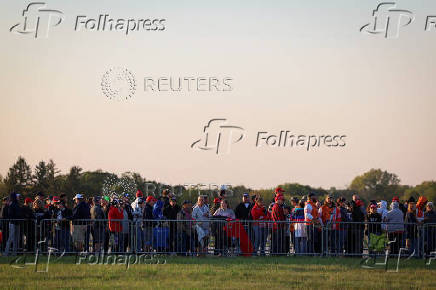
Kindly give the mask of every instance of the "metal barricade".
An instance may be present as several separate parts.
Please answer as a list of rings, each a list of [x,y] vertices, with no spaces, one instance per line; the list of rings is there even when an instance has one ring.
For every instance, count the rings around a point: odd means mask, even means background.
[[[54,219],[0,220],[0,229],[2,233],[0,248],[1,255],[14,255],[39,251],[46,254],[51,248],[66,254],[87,253],[150,253],[187,256],[250,256],[254,255],[263,256],[345,256],[384,255],[388,246],[391,254],[396,255],[403,249],[402,254],[418,257],[427,257],[436,250],[436,224],[422,223],[409,224],[404,222],[397,227],[393,224],[366,222],[336,222],[323,225],[304,221],[232,220],[222,217],[212,217],[207,220],[198,221],[192,220],[153,220],[139,219],[133,220],[95,219],[84,220]]]

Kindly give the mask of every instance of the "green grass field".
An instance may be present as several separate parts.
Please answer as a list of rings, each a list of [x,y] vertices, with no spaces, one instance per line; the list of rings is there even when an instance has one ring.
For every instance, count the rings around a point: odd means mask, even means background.
[[[436,289],[436,261],[429,266],[425,265],[425,261],[414,259],[400,262],[399,272],[386,272],[382,266],[375,269],[365,269],[360,266],[361,259],[355,258],[284,257],[228,257],[224,258],[206,257],[159,257],[160,263],[166,260],[166,264],[151,264],[131,265],[128,269],[123,265],[94,265],[86,264],[76,265],[77,258],[71,257],[64,257],[58,261],[50,263],[48,273],[35,273],[35,266],[28,265],[23,267],[20,263],[12,263],[17,267],[12,267],[10,263],[14,258],[3,256],[0,260],[0,287],[21,289],[28,288],[118,288],[126,289],[137,288],[163,288],[167,289],[176,288],[231,288],[235,289],[306,288],[313,288],[348,289],[352,288],[369,289]],[[396,259],[391,259],[388,269],[396,270]],[[44,259],[41,259],[40,269],[44,269]]]

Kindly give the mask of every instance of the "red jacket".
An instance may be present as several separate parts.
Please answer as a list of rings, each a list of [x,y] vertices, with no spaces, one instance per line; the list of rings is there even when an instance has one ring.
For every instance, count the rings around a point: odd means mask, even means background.
[[[258,220],[268,220],[268,214],[264,206],[261,207],[256,204],[255,204],[252,209],[251,212],[252,219],[257,221]],[[255,226],[259,225],[260,226],[265,226],[265,223],[263,223],[253,222],[254,227]]]
[[[276,202],[272,208],[272,220],[277,221],[285,221],[285,217],[283,209],[284,208],[277,203]],[[279,228],[283,228],[285,227],[285,223],[274,223],[273,228],[275,229]]]
[[[123,220],[124,216],[123,213],[123,209],[112,206],[109,211],[108,215],[109,225],[109,230],[112,232],[120,232],[122,231],[122,227],[121,220]],[[118,221],[111,221],[113,220],[120,220]]]

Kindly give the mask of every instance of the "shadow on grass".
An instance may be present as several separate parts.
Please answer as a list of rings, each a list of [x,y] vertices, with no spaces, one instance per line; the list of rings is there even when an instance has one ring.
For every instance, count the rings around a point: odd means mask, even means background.
[[[351,269],[356,268],[361,268],[362,258],[356,257],[316,257],[298,256],[276,257],[216,257],[212,256],[208,257],[189,257],[171,256],[159,255],[159,260],[165,260],[166,264],[183,265],[214,265],[218,266],[231,265],[301,265],[309,266],[311,265],[320,266],[340,266]],[[411,259],[409,260],[400,260],[400,268],[416,268],[436,270],[436,260],[431,266],[426,265],[426,260],[422,259]],[[24,259],[23,255],[18,261],[16,257],[0,257],[0,264],[13,264],[17,265],[24,264],[24,261],[28,263],[34,262],[34,256],[30,255]],[[56,257],[51,257],[50,264],[76,264],[78,260],[76,256],[65,256],[59,259]],[[390,258],[388,265],[389,269],[396,268],[397,258]],[[40,256],[39,264],[47,263],[47,256]],[[379,263],[383,262],[385,258],[381,257],[376,260]],[[379,266],[376,269],[384,268]]]

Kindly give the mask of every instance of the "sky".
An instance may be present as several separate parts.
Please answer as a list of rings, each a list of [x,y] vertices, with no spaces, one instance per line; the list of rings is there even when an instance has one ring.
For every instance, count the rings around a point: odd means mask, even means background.
[[[64,19],[57,27],[50,27],[47,38],[10,32],[11,26],[23,22],[22,12],[30,1],[2,0],[0,4],[0,55],[2,67],[0,71],[0,141],[0,172],[3,176],[21,154],[33,166],[39,161],[53,159],[62,172],[67,172],[71,166],[78,165],[87,170],[103,170],[118,173],[134,171],[149,179],[172,184],[201,183],[244,185],[257,188],[267,188],[286,182],[296,182],[315,186],[344,188],[357,176],[375,167],[398,174],[403,184],[413,185],[436,178],[436,129],[436,94],[434,88],[436,29],[425,31],[427,16],[436,15],[436,2],[431,0],[395,1],[398,9],[412,11],[414,18],[413,23],[400,28],[399,37],[390,39],[360,32],[360,27],[373,21],[372,12],[381,1],[338,0],[248,1],[84,1],[45,1],[47,8],[62,11]],[[134,31],[127,35],[120,31],[74,31],[75,17],[97,18],[102,13],[116,19],[165,19],[165,31]],[[232,78],[232,91],[144,91],[143,82],[144,77],[160,78],[197,77]],[[277,135],[288,130],[294,134],[311,135],[346,135],[344,147],[317,147],[310,150],[294,147],[255,146],[258,131]],[[190,146],[194,141],[204,138],[203,128],[214,118],[226,119],[229,125],[243,128],[244,138],[231,146],[226,154],[215,154],[214,150],[196,150]],[[135,77],[137,85],[134,95],[127,100],[112,100],[103,94],[101,84],[104,73],[115,67],[127,68]]]

